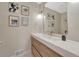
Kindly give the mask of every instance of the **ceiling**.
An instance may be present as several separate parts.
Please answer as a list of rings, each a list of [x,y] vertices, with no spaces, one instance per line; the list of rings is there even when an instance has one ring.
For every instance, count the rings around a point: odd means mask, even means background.
[[[67,11],[67,3],[65,2],[48,2],[45,4],[45,8],[46,7],[55,11],[61,13],[63,13]]]
[[[46,7],[55,11],[61,13],[67,12],[67,2],[35,2],[38,4],[44,4],[45,6]]]
[[[36,2],[34,3],[40,4],[43,2]]]

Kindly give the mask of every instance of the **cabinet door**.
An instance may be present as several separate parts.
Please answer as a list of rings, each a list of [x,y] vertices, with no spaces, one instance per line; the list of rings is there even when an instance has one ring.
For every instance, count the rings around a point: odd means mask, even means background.
[[[36,48],[41,55],[41,56],[48,57],[60,57],[61,55],[52,50],[45,45],[33,38],[32,41],[33,46]]]
[[[33,56],[37,57],[41,57],[37,50],[36,51],[35,47],[32,46],[32,50]]]

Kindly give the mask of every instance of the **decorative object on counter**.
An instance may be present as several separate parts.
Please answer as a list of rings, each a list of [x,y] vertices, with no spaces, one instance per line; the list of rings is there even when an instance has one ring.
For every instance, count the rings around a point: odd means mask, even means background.
[[[9,12],[15,12],[19,9],[18,4],[17,4],[13,2],[9,2]]]
[[[21,25],[24,26],[28,26],[29,21],[29,17],[27,16],[25,17],[21,17]]]
[[[18,27],[19,25],[19,17],[17,16],[10,15],[9,18],[9,26],[12,27]]]
[[[22,5],[21,8],[21,14],[27,16],[29,16],[29,7]]]
[[[64,35],[62,35],[62,41],[66,41],[66,36]]]

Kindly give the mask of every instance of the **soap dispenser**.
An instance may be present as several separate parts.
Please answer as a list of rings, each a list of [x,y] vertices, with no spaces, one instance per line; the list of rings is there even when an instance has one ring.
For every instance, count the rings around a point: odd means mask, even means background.
[[[66,41],[66,36],[64,35],[62,35],[62,41]]]
[[[65,32],[62,36],[62,41],[66,41],[66,37],[67,31],[65,29]]]

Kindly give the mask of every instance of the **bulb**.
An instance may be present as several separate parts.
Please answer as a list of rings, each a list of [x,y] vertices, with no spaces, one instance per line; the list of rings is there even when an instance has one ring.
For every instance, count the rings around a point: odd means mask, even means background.
[[[37,17],[38,19],[42,19],[42,14],[38,14]]]

